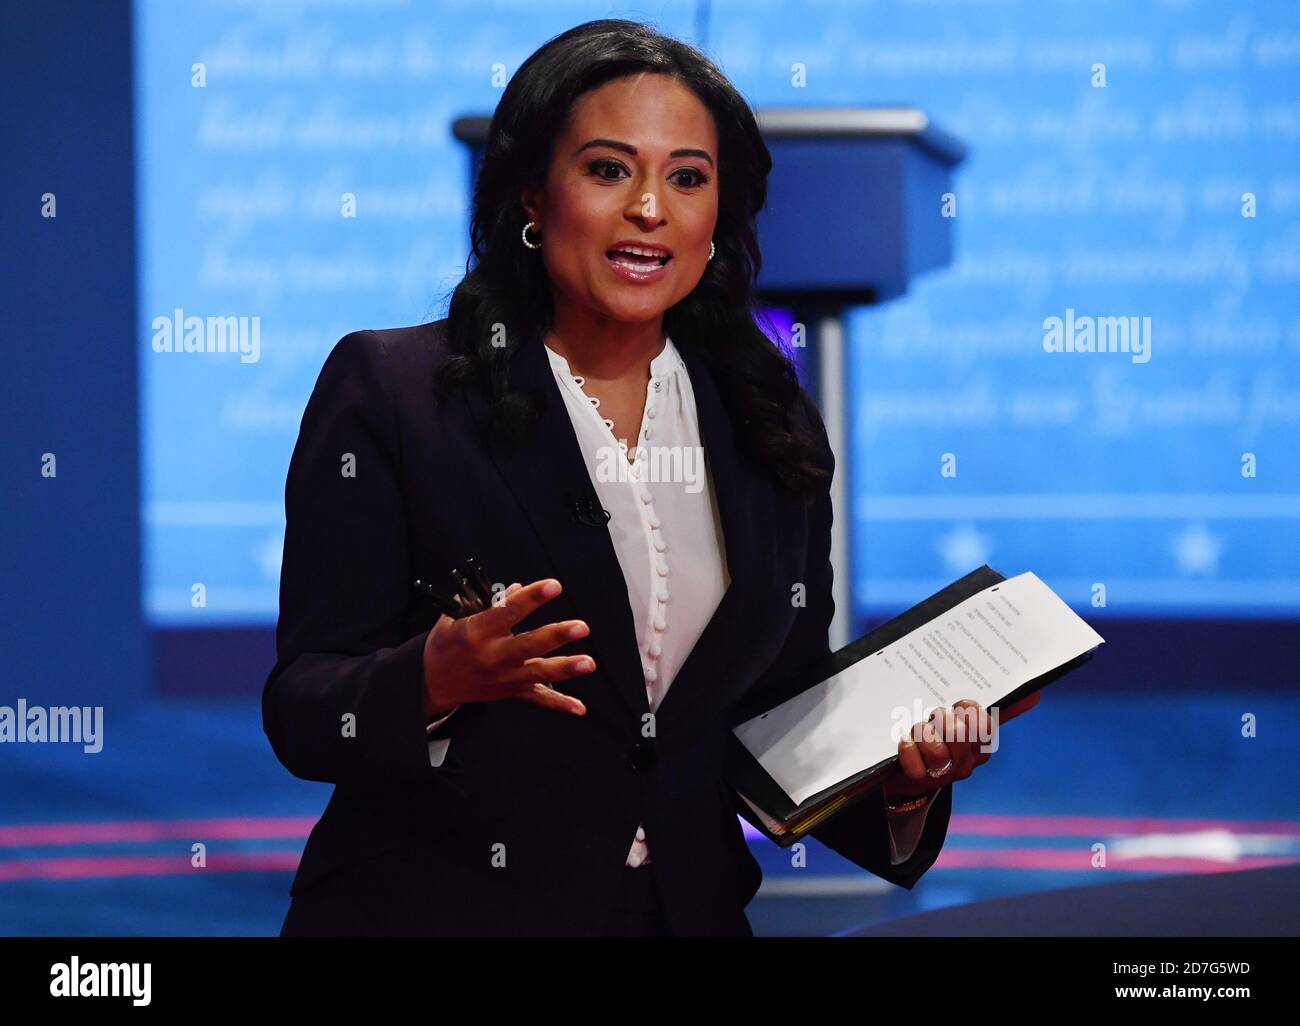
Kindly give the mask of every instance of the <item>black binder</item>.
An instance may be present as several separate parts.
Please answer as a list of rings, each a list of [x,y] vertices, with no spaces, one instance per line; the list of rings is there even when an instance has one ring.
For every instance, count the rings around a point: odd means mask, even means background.
[[[796,805],[736,736],[729,731],[724,761],[724,778],[737,795],[736,804],[743,818],[777,844],[786,848],[826,821],[871,793],[895,771],[897,755],[856,774]],[[803,683],[788,687],[780,704],[817,685],[945,613],[972,596],[1005,579],[1003,574],[984,565],[800,673]],[[1030,681],[988,709],[1012,705],[1091,659],[1091,650]],[[740,796],[745,795],[781,825],[774,833]],[[756,709],[739,722],[743,722],[768,710]]]

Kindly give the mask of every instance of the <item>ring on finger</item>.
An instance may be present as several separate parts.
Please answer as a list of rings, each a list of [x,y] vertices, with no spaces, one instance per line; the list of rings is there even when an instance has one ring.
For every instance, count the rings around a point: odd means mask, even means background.
[[[953,760],[950,756],[944,766],[938,768],[932,767],[926,767],[926,773],[932,778],[937,778],[942,776],[948,772],[953,766]]]

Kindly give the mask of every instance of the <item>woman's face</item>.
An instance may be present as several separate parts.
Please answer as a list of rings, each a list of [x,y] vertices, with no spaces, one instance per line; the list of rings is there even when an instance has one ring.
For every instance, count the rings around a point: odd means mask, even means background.
[[[712,116],[695,94],[675,80],[662,75],[645,73],[611,81],[579,98],[564,131],[557,140],[544,189],[526,189],[520,200],[537,228],[529,229],[529,241],[541,241],[540,253],[552,285],[559,320],[565,303],[584,308],[584,315],[626,322],[653,321],[692,291],[705,271],[718,212],[717,135]],[[659,251],[655,259],[611,252],[619,244],[638,244]]]

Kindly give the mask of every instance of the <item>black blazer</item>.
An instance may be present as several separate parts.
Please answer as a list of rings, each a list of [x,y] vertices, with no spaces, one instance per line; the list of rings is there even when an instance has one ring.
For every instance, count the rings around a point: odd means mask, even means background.
[[[634,833],[642,822],[672,931],[680,935],[752,935],[744,910],[762,879],[736,816],[738,800],[721,776],[727,730],[788,693],[782,679],[827,652],[832,613],[829,491],[810,501],[787,495],[743,458],[711,371],[688,346],[681,347],[695,393],[702,439],[716,487],[731,584],[653,718],[653,737],[642,737],[648,706],[627,589],[608,531],[577,520],[571,503],[593,490],[572,425],[540,342],[526,346],[512,357],[511,384],[540,389],[546,409],[533,438],[511,450],[488,435],[484,395],[473,388],[435,405],[431,374],[445,352],[445,320],[414,327],[348,334],[330,352],[307,406],[288,474],[277,657],[262,695],[263,727],[280,762],[296,776],[336,785],[324,814],[311,833],[292,886],[284,933],[596,935],[607,920]],[[436,735],[453,738],[443,766],[430,766],[423,706],[422,650],[428,626],[412,635],[408,617],[413,579],[443,580],[451,567],[471,554],[502,584],[556,577],[564,590],[520,625],[521,630],[568,618],[586,619],[591,633],[551,654],[591,653],[597,671],[557,685],[586,703],[582,718],[516,700],[463,705]],[[944,841],[951,804],[951,787],[938,793],[913,858],[892,868],[883,800],[876,793],[812,835],[868,871],[909,889],[934,861]],[[823,465],[835,464],[820,416],[805,392],[800,404],[823,442]],[[806,583],[806,607],[790,602],[796,582]]]

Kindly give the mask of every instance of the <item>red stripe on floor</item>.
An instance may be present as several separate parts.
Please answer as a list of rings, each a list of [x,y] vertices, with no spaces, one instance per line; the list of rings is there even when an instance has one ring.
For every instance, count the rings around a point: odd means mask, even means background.
[[[0,882],[37,879],[64,880],[116,877],[145,877],[191,875],[197,877],[206,873],[243,872],[296,871],[301,852],[267,852],[223,854],[208,856],[206,868],[194,868],[188,856],[163,855],[145,856],[106,856],[27,859],[0,861]]]

